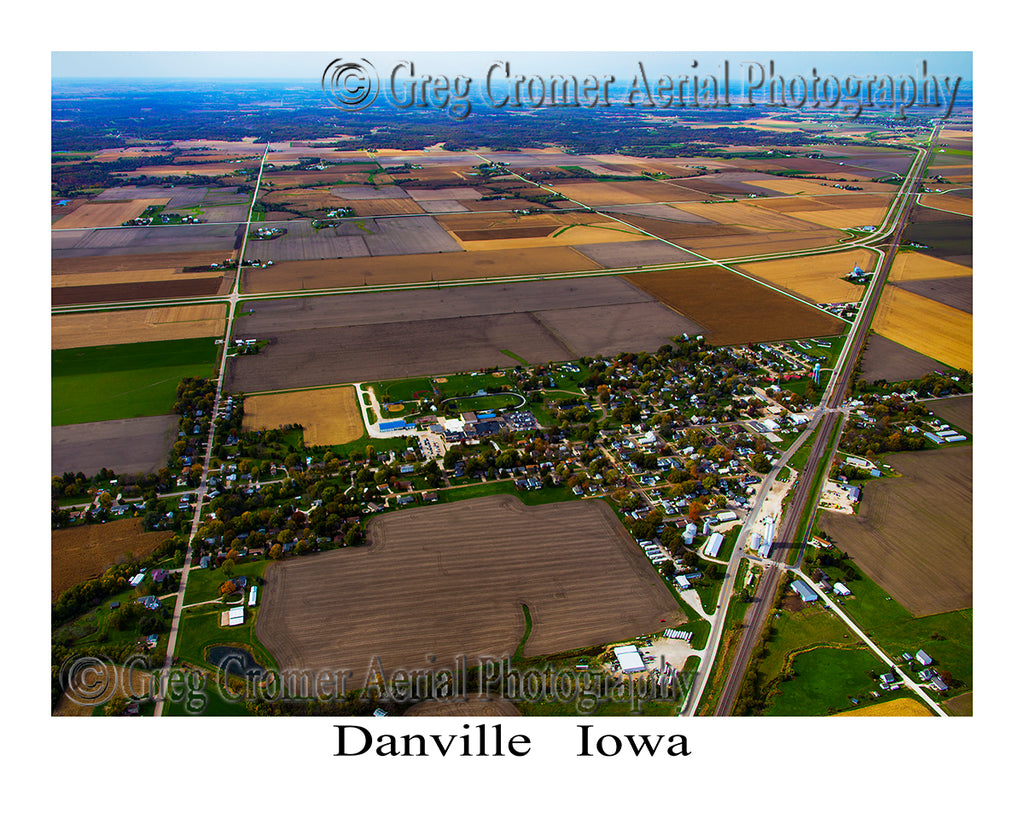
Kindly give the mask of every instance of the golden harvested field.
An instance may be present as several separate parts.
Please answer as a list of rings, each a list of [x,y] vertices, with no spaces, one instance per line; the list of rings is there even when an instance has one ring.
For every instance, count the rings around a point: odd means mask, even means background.
[[[973,140],[973,131],[951,128],[942,128],[939,139],[964,139]]]
[[[933,712],[919,700],[908,697],[903,697],[891,701],[867,706],[839,713],[833,716],[846,717],[856,717],[860,716],[875,717],[925,717],[934,716]]]
[[[152,156],[154,161],[168,156],[163,148],[151,148],[143,146],[131,147],[104,149],[96,153],[92,160],[100,162],[113,162],[123,158],[135,158],[139,157]]]
[[[901,250],[893,262],[888,280],[897,282],[924,279],[948,278],[959,276],[973,276],[973,269],[969,267],[944,260],[940,258],[912,251],[905,251]]]
[[[132,342],[155,341],[222,336],[225,330],[225,305],[210,304],[125,310],[93,313],[58,314],[51,317],[51,349],[65,349]]]
[[[117,226],[137,217],[149,206],[167,205],[169,198],[159,198],[155,199],[139,199],[121,202],[85,203],[50,226],[55,229],[66,229]]]
[[[603,269],[589,258],[569,247],[550,247],[478,252],[426,253],[402,255],[398,264],[395,257],[361,257],[276,263],[272,268],[244,269],[241,287],[244,294],[340,287],[439,281],[451,281]]]
[[[809,212],[790,212],[790,216],[816,223],[832,228],[841,229],[867,225],[878,226],[884,219],[887,208],[883,207],[867,208],[860,208],[852,207],[844,209],[837,208],[826,210],[816,210]]]
[[[903,289],[887,285],[883,292],[871,327],[881,335],[947,365],[968,370],[973,370],[973,319],[972,315]]]
[[[91,578],[99,577],[106,568],[129,556],[142,557],[149,554],[169,537],[168,532],[143,532],[141,518],[127,518],[107,523],[88,525],[51,531],[51,601],[55,601],[64,591]]]
[[[797,231],[815,229],[815,224],[795,218],[791,215],[783,214],[743,202],[725,202],[710,204],[694,202],[680,205],[673,205],[676,209],[693,214],[720,224],[738,225],[759,230]]]
[[[361,437],[365,432],[359,407],[356,399],[354,386],[341,387],[295,392],[249,396],[245,398],[243,430],[272,429],[296,423],[303,427],[303,441],[306,446],[329,446],[348,443]]]
[[[958,213],[969,216],[973,216],[973,200],[965,197],[959,196],[935,194],[925,194],[920,197],[920,203],[925,206]]]
[[[853,270],[855,263],[868,272],[872,269],[876,256],[868,250],[859,249],[844,252],[744,264],[740,269],[760,279],[793,292],[815,303],[826,303],[856,301],[862,297],[864,289],[842,278]]]

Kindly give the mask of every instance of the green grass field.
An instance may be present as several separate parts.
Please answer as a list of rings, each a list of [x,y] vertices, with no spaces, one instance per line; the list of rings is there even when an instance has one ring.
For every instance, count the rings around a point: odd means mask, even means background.
[[[877,677],[888,670],[879,658],[867,649],[817,648],[797,655],[793,664],[793,678],[781,684],[778,691],[765,712],[766,716],[799,716],[820,715],[852,707],[851,697],[858,699],[861,705],[880,701],[871,697],[869,691],[878,689]],[[889,693],[881,699],[894,696]]]
[[[172,411],[178,384],[185,376],[212,376],[220,351],[211,338],[166,341],[55,350],[51,354],[51,424],[59,425],[168,414]]]

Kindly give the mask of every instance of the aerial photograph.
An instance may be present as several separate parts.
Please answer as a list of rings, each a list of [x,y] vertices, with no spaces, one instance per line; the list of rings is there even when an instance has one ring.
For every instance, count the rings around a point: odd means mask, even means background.
[[[465,729],[499,719],[525,733],[535,717],[565,717],[581,756],[635,753],[621,736],[595,736],[607,716],[668,736],[663,717],[973,717],[973,52],[896,52],[354,52],[324,52],[52,52],[50,84],[50,714],[57,716],[222,717],[327,716],[352,728],[332,741],[340,757],[369,750],[371,717],[449,717]],[[696,731],[717,721],[670,722]]]

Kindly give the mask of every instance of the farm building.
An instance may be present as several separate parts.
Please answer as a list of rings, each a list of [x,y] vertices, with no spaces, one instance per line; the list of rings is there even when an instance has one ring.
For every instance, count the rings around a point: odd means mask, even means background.
[[[920,650],[916,653],[915,658],[919,664],[926,666],[932,664],[932,659],[924,650]]]
[[[248,598],[248,605],[251,607],[256,605],[257,593],[258,586],[253,585],[250,590]]]
[[[790,584],[790,588],[800,596],[803,602],[807,603],[816,601],[818,597],[815,591],[808,586],[804,581],[797,579]]]
[[[637,648],[631,645],[617,647],[613,649],[616,658],[622,671],[626,673],[633,673],[646,671],[646,666]]]
[[[717,557],[719,551],[724,540],[722,533],[714,532],[709,538],[705,545],[704,551],[706,556],[713,558]]]
[[[677,575],[674,579],[676,584],[678,585],[680,589],[685,590],[692,588],[690,581],[683,575]]]
[[[244,621],[244,607],[238,606],[228,610],[228,626],[234,626],[241,625]]]
[[[836,582],[833,588],[836,594],[842,596],[847,596],[851,594],[851,591],[841,582]]]
[[[729,510],[721,512],[716,515],[718,522],[728,522],[737,520],[737,516],[735,512]]]

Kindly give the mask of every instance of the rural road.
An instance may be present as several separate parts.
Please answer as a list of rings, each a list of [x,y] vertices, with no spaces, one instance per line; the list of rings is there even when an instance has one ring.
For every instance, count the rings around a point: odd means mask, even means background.
[[[193,546],[202,518],[203,505],[205,501],[216,427],[215,414],[220,405],[227,360],[227,354],[233,326],[234,317],[238,296],[247,238],[267,156],[270,146],[268,142],[263,155],[249,208],[247,221],[235,276],[228,302],[228,310],[214,402],[214,416],[211,420],[203,464],[202,477],[198,488],[195,509],[174,609],[172,617],[164,664],[161,670],[155,707],[154,716],[162,716],[171,668],[173,664],[188,576],[193,555]]]

